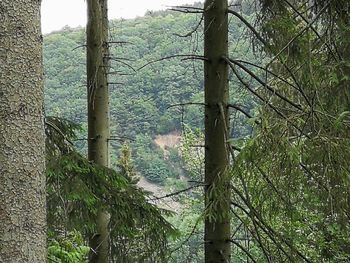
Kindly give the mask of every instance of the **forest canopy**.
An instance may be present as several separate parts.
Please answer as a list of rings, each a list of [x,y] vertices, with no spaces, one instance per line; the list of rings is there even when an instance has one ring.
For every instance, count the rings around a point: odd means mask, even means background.
[[[349,192],[350,180],[348,162],[350,155],[349,127],[350,123],[349,65],[350,57],[350,1],[326,0],[209,0],[189,6],[174,6],[165,11],[147,12],[142,18],[108,20],[108,0],[87,0],[87,27],[66,28],[43,36],[40,31],[40,1],[19,2],[3,0],[0,7],[0,262],[46,262],[52,263],[163,262],[229,262],[233,263],[280,262],[350,262],[350,217]]]

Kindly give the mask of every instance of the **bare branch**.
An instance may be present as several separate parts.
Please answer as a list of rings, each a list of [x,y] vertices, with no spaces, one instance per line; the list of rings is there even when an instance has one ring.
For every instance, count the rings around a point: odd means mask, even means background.
[[[136,70],[129,64],[123,61],[122,59],[110,57],[111,60],[118,62],[126,66],[132,70],[134,72],[136,72]]]
[[[272,71],[266,68],[251,62],[239,59],[230,59],[237,62],[247,64],[253,66],[257,68],[265,71],[275,77],[279,80],[290,86],[299,91],[299,88],[297,87],[292,83],[291,83],[283,78]]]
[[[108,85],[123,85],[126,83],[116,82],[108,82]]]
[[[285,63],[281,61],[282,64],[291,76],[297,86],[296,86],[283,78],[279,76],[275,73],[267,68],[248,61],[240,60],[234,60],[238,62],[247,64],[255,67],[265,71],[265,72],[270,74],[275,77],[279,80],[288,85],[292,87],[296,90],[301,93],[301,94],[309,106],[311,106],[311,104],[309,100],[303,90],[298,83],[293,73],[290,68],[285,65]]]
[[[189,13],[194,14],[203,13],[203,11],[192,10],[186,9],[177,9],[171,8],[168,10],[184,13]]]
[[[187,102],[189,103],[183,103],[173,104],[167,107],[167,109],[169,109],[173,107],[180,107],[193,105],[206,106],[206,104],[205,103]]]
[[[60,129],[60,128],[55,125],[55,124],[51,122],[46,118],[45,119],[45,123],[46,125],[51,127],[54,130],[61,136],[62,136],[63,139],[72,145],[74,144],[64,135],[64,134]]]
[[[123,57],[119,57],[109,56],[106,58],[114,60],[120,60],[134,62],[135,60],[136,59],[131,59]]]
[[[197,55],[183,55],[179,54],[181,55],[174,55],[165,57],[155,60],[149,62],[137,69],[140,70],[148,66],[157,62],[158,62],[170,59],[177,58],[184,58],[181,60],[189,60],[187,59],[196,60],[200,60],[209,61],[209,59],[203,56]]]
[[[243,246],[236,241],[231,239],[231,240],[228,241],[232,243],[241,249],[254,263],[258,263],[257,262],[249,251]]]
[[[252,88],[251,88],[249,84],[245,82],[241,76],[239,74],[235,68],[234,65],[229,59],[225,58],[224,58],[229,65],[231,69],[238,79],[250,92],[267,105],[271,108],[279,115],[285,117],[282,113],[275,108],[272,104],[265,99]]]
[[[122,73],[124,71],[110,71],[106,74],[110,75],[114,75]]]
[[[204,9],[199,7],[189,6],[169,6],[169,8],[185,9],[189,9],[198,10],[204,11]]]
[[[134,43],[126,41],[110,41],[106,43],[111,44],[119,44],[124,45],[122,44],[127,44],[136,45]]]
[[[175,33],[174,35],[176,36],[185,38],[190,36],[197,31],[200,26],[201,25],[203,20],[204,20],[204,16],[203,13],[199,22],[193,30],[192,30],[188,33],[184,35],[182,35]]]
[[[242,113],[247,117],[249,118],[253,118],[254,117],[240,107],[239,105],[235,104],[228,104],[227,107],[233,108]],[[259,123],[260,122],[256,123],[259,124]]]
[[[254,218],[257,219],[256,224],[257,222],[260,227],[263,231],[264,231],[286,256],[290,258],[290,255],[288,254],[274,237],[274,236],[278,238],[284,243],[292,250],[301,258],[306,262],[311,263],[311,261],[304,255],[288,240],[280,234],[273,230],[265,221],[261,216],[261,215],[255,208],[248,199],[244,197],[244,196],[237,188],[232,185],[231,184],[231,189],[236,193],[249,209],[249,212],[241,206],[240,206],[247,215],[247,216],[253,220]],[[232,202],[231,201],[232,204],[237,205],[236,203]]]
[[[79,48],[85,47],[88,45],[84,44],[82,45],[80,45],[72,49],[72,51],[74,51]]]
[[[281,112],[273,105],[253,89],[251,88],[249,84],[244,81],[235,68],[233,63],[227,58],[223,58],[229,65],[233,72],[241,83],[254,95],[258,98],[273,110],[280,116],[293,126],[296,130],[300,132],[300,134],[304,135],[305,137],[310,138],[310,136],[304,133],[303,132],[301,129],[294,124]]]
[[[290,46],[296,39],[304,34],[318,19],[323,13],[330,4],[330,2],[324,5],[324,6],[319,12],[313,19],[313,20],[308,23],[303,29],[299,31],[299,33],[294,36],[274,57],[267,65],[266,68],[278,58],[286,49],[290,47]]]
[[[229,59],[230,62],[238,66],[242,69],[252,77],[259,83],[263,86],[267,88],[268,90],[281,99],[291,105],[295,108],[299,110],[304,112],[304,111],[300,104],[297,104],[292,101],[288,98],[282,95],[277,91],[269,85],[262,80],[254,73],[245,66],[239,62],[235,60],[231,59]]]
[[[190,13],[194,14],[199,13],[204,13],[204,9],[202,8],[193,7],[189,6],[171,6],[168,10],[179,12],[186,13]]]
[[[284,0],[291,9],[301,18],[302,18],[302,20],[308,24],[309,23],[307,19],[305,18],[301,12],[299,12],[297,8],[287,0]],[[314,32],[318,39],[322,42],[322,38],[321,36],[315,28],[311,25],[310,24],[310,29]],[[324,41],[324,45],[325,44],[327,48],[330,52],[333,57],[333,58],[337,60],[337,58],[332,49],[326,41]]]
[[[176,196],[183,193],[191,190],[195,188],[205,186],[205,184],[198,184],[200,185],[195,185],[187,188],[185,189],[180,190],[166,195],[160,197],[156,197],[151,199],[148,199],[148,201],[154,201],[163,199],[171,197]]]
[[[243,22],[252,32],[263,45],[268,46],[268,44],[263,38],[251,24],[241,15],[237,12],[229,9],[228,12],[228,13],[233,15],[235,16]]]

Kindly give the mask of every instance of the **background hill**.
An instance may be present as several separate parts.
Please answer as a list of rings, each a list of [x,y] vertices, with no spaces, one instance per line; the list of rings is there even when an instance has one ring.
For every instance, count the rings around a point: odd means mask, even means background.
[[[202,41],[203,32],[201,26],[190,37],[181,37],[196,28],[201,19],[201,15],[186,14],[169,11],[161,11],[154,13],[150,13],[142,17],[130,20],[115,20],[110,22],[111,59],[110,82],[111,97],[110,101],[112,134],[112,160],[115,160],[122,141],[128,141],[131,145],[137,170],[154,182],[163,183],[166,178],[178,178],[186,172],[183,168],[174,162],[180,158],[177,151],[170,152],[169,158],[164,159],[163,151],[154,144],[155,137],[160,134],[167,134],[175,131],[182,132],[184,124],[192,129],[196,128],[203,129],[203,106],[197,105],[175,106],[179,104],[185,104],[190,102],[203,103],[203,62],[199,60],[192,60],[176,57],[152,63],[145,67],[141,67],[152,61],[177,55],[202,55],[203,46]],[[65,27],[60,31],[44,36],[45,94],[46,114],[66,118],[82,125],[83,129],[80,135],[81,140],[76,143],[83,152],[86,147],[84,140],[86,127],[85,46],[85,33],[84,28],[73,28]],[[233,18],[230,25],[231,36],[231,53],[233,57],[244,57],[248,60],[252,55],[250,44],[242,36],[245,29]],[[245,106],[248,111],[254,107],[254,101],[247,95],[245,91],[232,84],[231,91],[231,102]],[[235,122],[233,133],[236,139],[249,133],[249,128],[246,121],[241,115],[233,113],[232,118]]]

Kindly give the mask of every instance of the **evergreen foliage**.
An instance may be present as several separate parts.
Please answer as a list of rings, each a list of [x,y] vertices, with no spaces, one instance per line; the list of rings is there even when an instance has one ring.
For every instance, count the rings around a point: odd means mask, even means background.
[[[112,258],[121,262],[163,262],[167,254],[167,237],[177,234],[175,229],[164,219],[161,210],[147,201],[147,193],[137,187],[125,171],[134,172],[129,165],[128,155],[124,155],[125,159],[120,161],[120,172],[94,164],[89,161],[76,151],[69,141],[74,139],[74,124],[70,122],[56,118],[48,117],[46,121],[50,123],[46,128],[48,157],[47,164],[47,189],[48,195],[47,200],[49,229],[55,239],[50,245],[51,257],[57,257],[64,262],[71,262],[71,257],[79,257],[84,256],[77,251],[71,251],[60,237],[60,232],[68,233],[76,231],[82,233],[85,237],[94,232],[96,225],[95,219],[98,209],[105,208],[111,215],[110,225],[111,231],[110,238],[112,246]],[[58,247],[65,247],[63,254],[57,254]],[[74,238],[66,242],[78,242]],[[165,215],[170,213],[163,211]]]
[[[262,88],[258,93],[266,103],[260,108],[253,138],[244,141],[242,150],[238,153],[232,173],[234,199],[232,200],[234,216],[243,224],[250,237],[254,240],[253,244],[236,241],[236,248],[251,256],[258,262],[349,262],[350,241],[349,236],[349,174],[347,162],[350,153],[348,127],[349,96],[348,83],[349,42],[346,36],[349,31],[349,1],[311,1],[258,1],[261,5],[259,20],[260,31],[265,40],[264,49],[271,58],[267,65],[262,65],[260,74],[264,75]],[[238,78],[247,73],[240,65],[236,64],[235,73]]]
[[[245,34],[247,30],[240,20],[232,17],[230,28],[231,80],[231,137],[228,141],[232,147],[233,162],[230,170],[232,197],[231,201],[233,262],[348,262],[350,253],[349,226],[349,171],[347,163],[350,157],[349,136],[349,31],[349,1],[294,1],[248,0],[242,1],[243,18],[256,27],[256,34]],[[154,182],[171,185],[175,191],[188,186],[175,180],[183,173],[192,182],[203,182],[203,110],[202,65],[191,60],[180,63],[174,58],[145,65],[151,61],[179,54],[202,54],[201,28],[188,39],[173,34],[186,34],[189,28],[195,28],[202,16],[175,13],[167,11],[152,13],[139,19],[111,21],[112,49],[112,63],[118,71],[111,74],[112,100],[112,129],[114,135],[130,139],[130,149],[124,145],[117,166],[118,172],[98,167],[88,162],[72,148],[69,142],[76,140],[70,130],[78,128],[72,122],[48,117],[49,199],[51,230],[56,231],[64,228],[70,231],[77,229],[84,234],[95,227],[89,218],[100,205],[116,212],[113,230],[115,247],[131,253],[117,256],[127,262],[165,259],[166,236],[174,231],[134,185],[135,170]],[[82,48],[73,49],[85,42],[82,29],[67,29],[45,36],[46,92],[47,111],[51,114],[79,122],[83,128],[78,134],[80,139],[85,137],[85,121],[84,52]],[[181,228],[180,241],[171,244],[173,252],[170,262],[203,262],[202,230],[203,221],[202,190],[192,190],[183,197],[177,197],[184,209],[169,220]],[[164,159],[164,153],[153,144],[155,134],[165,134],[175,130],[184,130],[181,155],[173,154],[169,161]],[[105,179],[97,183],[88,176],[93,172]],[[120,146],[115,141],[113,152],[116,161]],[[159,253],[153,254],[150,248],[158,248]],[[79,141],[76,145],[82,150],[85,146]],[[130,225],[122,220],[134,218]],[[134,157],[134,166],[130,161],[131,151]],[[148,214],[153,221],[143,221]],[[158,224],[163,225],[163,230],[159,231]],[[62,246],[59,240],[54,246]],[[220,181],[216,190],[220,191]],[[65,225],[68,219],[71,225]]]
[[[160,151],[154,151],[155,147],[152,141],[156,134],[165,134],[183,129],[182,123],[187,123],[189,127],[204,129],[203,121],[204,107],[200,105],[204,101],[203,96],[202,62],[193,60],[180,61],[184,57],[175,57],[148,64],[156,60],[177,55],[201,55],[203,47],[202,38],[202,26],[189,39],[177,36],[187,34],[189,30],[196,27],[201,19],[201,15],[192,15],[169,11],[162,11],[148,14],[144,17],[128,20],[110,20],[110,46],[112,69],[109,77],[111,93],[110,99],[111,111],[111,133],[113,140],[130,141],[131,148],[135,157],[135,165],[138,171],[154,182],[164,183],[164,179],[170,177],[176,178],[181,167],[164,159]],[[74,144],[80,149],[86,150],[86,145],[82,139],[86,138],[86,113],[85,60],[85,34],[82,28],[74,29],[67,27],[60,31],[44,36],[45,92],[46,109],[47,114],[71,120],[82,125],[83,129],[78,132],[80,140]],[[249,42],[236,36],[245,34],[245,29],[236,20],[232,20],[230,30],[232,34],[230,41],[238,44],[232,46],[231,51],[246,57],[252,58]],[[234,83],[230,88],[234,90],[231,102],[238,105],[245,105],[245,110],[249,112],[257,105],[256,101],[243,89]],[[252,132],[242,114],[232,111],[231,121],[235,122],[233,134],[237,137],[242,137]],[[112,158],[115,162],[121,144],[117,141],[112,141]]]

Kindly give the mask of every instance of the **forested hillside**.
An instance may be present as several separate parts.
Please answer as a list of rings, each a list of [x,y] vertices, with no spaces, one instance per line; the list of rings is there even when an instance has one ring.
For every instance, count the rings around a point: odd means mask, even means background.
[[[203,150],[200,146],[204,139],[204,99],[203,60],[187,58],[203,55],[203,27],[201,14],[197,15],[168,11],[147,13],[145,16],[130,20],[118,20],[110,21],[110,37],[111,67],[109,76],[112,142],[112,166],[117,168],[121,146],[126,142],[130,145],[134,165],[139,175],[162,187],[162,191],[156,190],[155,194],[159,196],[192,187],[193,183],[187,181],[203,181]],[[84,28],[72,28],[67,27],[44,37],[45,91],[46,114],[65,118],[81,125],[83,129],[78,135],[78,140],[74,143],[85,154],[87,145],[86,134],[87,121],[86,114],[87,100],[86,96],[85,33]],[[177,215],[168,218],[180,231],[181,235],[171,246],[175,251],[172,255],[171,262],[203,262],[202,234],[191,236],[191,230],[203,224],[198,221],[202,214],[201,191],[197,186],[183,196],[157,201],[162,207],[172,210],[176,209]],[[249,39],[247,30],[235,18],[230,21],[231,43],[230,51],[235,57],[249,59],[259,57],[258,54],[253,55],[253,47]],[[241,107],[248,113],[253,113],[258,102],[238,83],[232,82],[230,102]],[[231,134],[238,143],[251,133],[251,122],[242,114],[232,110],[230,119],[233,124]],[[156,140],[158,135],[174,136],[183,135],[182,145],[176,144],[175,148],[165,140],[163,145]],[[140,184],[150,190],[159,189],[146,184],[142,178]],[[248,8],[242,8],[249,15]],[[246,17],[254,19],[254,15]]]
[[[198,26],[202,16],[169,11],[161,11],[147,14],[143,17],[130,20],[115,20],[110,22],[111,53],[110,88],[111,125],[114,160],[123,141],[127,141],[132,144],[136,166],[147,178],[159,183],[170,177],[178,178],[182,173],[183,168],[177,163],[171,161],[178,159],[176,151],[172,153],[172,157],[165,161],[162,151],[154,145],[153,140],[157,134],[165,134],[176,131],[181,132],[184,124],[193,129],[203,127],[203,104],[204,99],[203,82],[203,61],[194,59],[189,59],[182,55],[202,55],[203,45],[203,33],[201,29],[187,37],[183,37]],[[52,33],[44,37],[45,91],[46,114],[66,118],[86,127],[86,106],[85,47],[85,32],[83,28],[71,28],[65,27],[61,31]],[[246,33],[246,29],[237,20],[233,19],[230,24],[231,38],[231,52],[236,57],[244,57],[247,61],[252,55],[252,47],[247,38],[243,37]],[[237,105],[243,105],[247,112],[252,111],[254,107],[254,100],[248,98],[248,93],[232,83],[231,102]],[[236,138],[249,134],[249,124],[241,115],[233,114],[231,121],[235,120],[234,133]],[[86,133],[82,132],[77,144],[84,150]]]
[[[108,20],[108,0],[86,0],[87,28],[65,28],[42,37],[40,30],[40,1],[18,1],[2,0],[0,7],[0,262],[99,263],[120,262],[145,263],[209,263],[350,262],[350,106],[350,0],[282,0],[208,0],[193,6],[176,6],[167,11],[151,12],[132,20]]]

